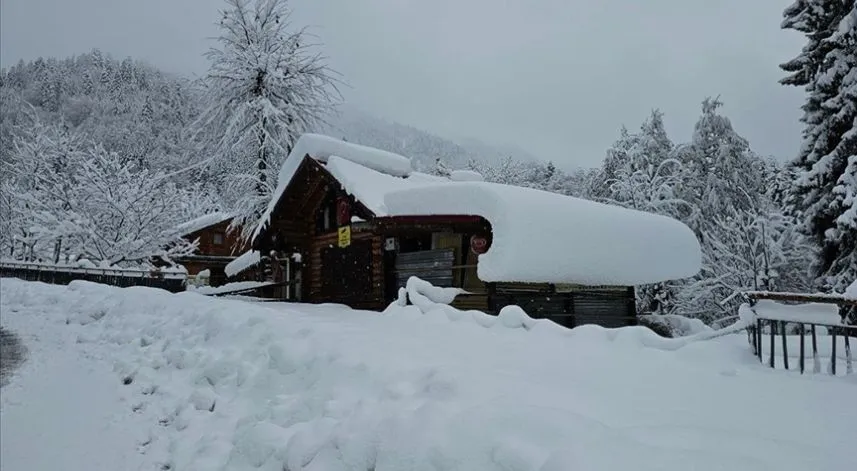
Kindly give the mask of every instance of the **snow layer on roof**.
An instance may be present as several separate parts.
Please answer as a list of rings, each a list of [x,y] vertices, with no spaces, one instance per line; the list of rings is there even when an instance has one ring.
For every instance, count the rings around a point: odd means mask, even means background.
[[[299,138],[280,170],[278,177],[278,187],[274,192],[267,208],[254,231],[252,238],[256,238],[264,226],[268,224],[275,207],[285,191],[304,158],[307,155],[321,162],[327,162],[331,156],[337,156],[383,174],[395,177],[404,177],[410,175],[412,171],[411,162],[409,158],[393,153],[365,146],[349,143],[332,137],[316,134],[306,133]]]
[[[389,192],[437,184],[448,180],[423,174],[417,176],[413,175],[407,178],[402,178],[381,173],[338,156],[330,156],[325,167],[338,182],[342,185],[346,192],[352,195],[376,215],[383,216],[388,214],[384,201],[385,195]]]
[[[198,231],[219,223],[229,220],[232,216],[231,214],[219,212],[213,212],[183,223],[176,227],[177,231],[182,235],[187,235]]]
[[[260,262],[260,251],[252,250],[242,254],[225,266],[224,271],[227,277],[232,277],[256,265]]]
[[[388,192],[383,199],[390,215],[427,215],[442,214],[477,215],[486,218],[492,224],[493,242],[488,252],[479,256],[478,277],[487,282],[510,281],[632,286],[694,276],[700,270],[701,254],[699,243],[691,230],[679,221],[667,217],[533,189],[483,182],[451,182]]]

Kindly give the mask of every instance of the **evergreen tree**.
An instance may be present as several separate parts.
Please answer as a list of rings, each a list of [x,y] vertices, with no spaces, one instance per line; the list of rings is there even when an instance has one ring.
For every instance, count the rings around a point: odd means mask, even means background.
[[[824,289],[842,290],[857,277],[857,7],[853,0],[798,0],[784,11],[783,28],[799,31],[806,35],[807,41],[800,55],[780,67],[790,75],[781,80],[781,84],[804,87],[807,94],[802,120],[805,124],[802,147],[794,163],[797,173],[790,202],[792,209],[803,221],[803,230],[821,248],[815,267],[818,284]]]

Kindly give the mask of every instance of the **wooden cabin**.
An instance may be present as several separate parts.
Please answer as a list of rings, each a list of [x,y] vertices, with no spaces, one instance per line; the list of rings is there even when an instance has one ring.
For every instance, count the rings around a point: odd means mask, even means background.
[[[592,283],[598,277],[588,277],[581,283],[580,267],[549,279],[530,274],[518,277],[514,268],[498,270],[497,262],[490,267],[495,275],[483,276],[479,265],[498,260],[487,257],[493,249],[508,253],[527,250],[528,245],[510,245],[510,234],[500,233],[503,248],[495,249],[498,228],[492,227],[490,210],[478,211],[466,205],[467,190],[483,188],[493,189],[496,184],[452,180],[414,172],[390,158],[390,154],[311,134],[300,139],[280,174],[280,187],[253,236],[252,247],[259,264],[232,269],[232,275],[246,277],[248,271],[261,278],[287,285],[271,295],[286,300],[314,303],[338,303],[361,309],[381,310],[394,301],[410,276],[416,276],[437,286],[464,288],[469,294],[459,296],[452,306],[496,313],[506,305],[520,305],[531,317],[548,318],[568,327],[594,322],[608,327],[635,324],[635,292],[633,284]],[[555,254],[540,254],[543,260],[532,259],[532,263],[556,265],[564,255],[562,251]],[[544,229],[530,227],[540,238],[551,237],[552,224],[545,224]],[[406,207],[399,202],[406,200],[431,202],[426,209],[419,209],[422,203]],[[506,232],[516,223],[495,216]],[[408,198],[407,191],[429,191],[425,197]],[[546,222],[551,220],[551,208],[540,208]],[[524,197],[538,190],[519,189]],[[538,249],[539,240],[523,241]],[[375,152],[382,163],[372,161]],[[461,197],[448,197],[460,191]],[[569,198],[551,194],[550,198]],[[309,136],[309,144],[300,145]]]
[[[210,286],[218,286],[226,283],[227,279],[224,269],[226,265],[234,260],[236,256],[246,250],[248,244],[242,243],[237,230],[229,230],[233,219],[230,215],[221,213],[211,213],[181,224],[178,228],[184,239],[198,242],[198,247],[194,254],[177,258],[177,262],[185,266],[189,276],[195,276],[204,270],[210,270]]]

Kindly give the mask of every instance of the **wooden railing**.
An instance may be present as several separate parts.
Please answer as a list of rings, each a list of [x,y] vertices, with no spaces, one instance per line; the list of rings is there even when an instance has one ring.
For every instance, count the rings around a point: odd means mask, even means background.
[[[81,280],[121,287],[143,286],[163,289],[172,292],[184,291],[186,287],[187,274],[182,272],[118,268],[93,268],[21,262],[3,261],[0,265],[0,276],[16,278],[31,281],[38,281],[53,284],[66,284],[76,280]]]
[[[790,337],[795,337],[788,334],[790,326],[796,326],[798,341],[798,354],[796,367],[803,375],[807,370],[807,334],[809,334],[811,352],[812,372],[821,373],[821,355],[819,351],[820,343],[818,333],[819,328],[825,328],[830,339],[830,352],[827,373],[834,376],[843,372],[837,369],[841,351],[845,367],[844,374],[854,374],[851,346],[851,337],[857,337],[857,326],[844,323],[852,309],[857,309],[857,300],[834,295],[818,295],[793,293],[749,292],[743,294],[752,307],[760,300],[780,301],[798,303],[808,303],[834,304],[839,307],[841,322],[836,323],[825,320],[785,319],[756,313],[756,323],[747,328],[749,342],[760,362],[765,363],[772,368],[776,368],[779,363],[786,371],[795,367],[790,364],[789,349]],[[777,342],[783,359],[778,363],[777,352]],[[764,357],[766,345],[768,350],[767,362]],[[766,335],[769,340],[764,342]]]

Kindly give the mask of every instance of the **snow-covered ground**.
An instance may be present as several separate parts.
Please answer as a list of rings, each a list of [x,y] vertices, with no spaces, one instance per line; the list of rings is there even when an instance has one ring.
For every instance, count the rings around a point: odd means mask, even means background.
[[[569,331],[543,323],[516,322],[513,315],[500,320],[467,313],[457,316],[394,306],[382,315],[331,305],[313,306],[214,299],[192,293],[173,294],[146,288],[113,288],[77,281],[67,287],[2,279],[2,325],[18,333],[29,350],[28,358],[3,390],[0,459],[3,471],[46,470],[361,470],[767,470],[856,469],[854,445],[857,434],[857,378],[807,375],[767,369],[753,357],[744,334],[730,335],[677,348],[656,348],[662,343],[641,327],[612,330],[589,326]]]

